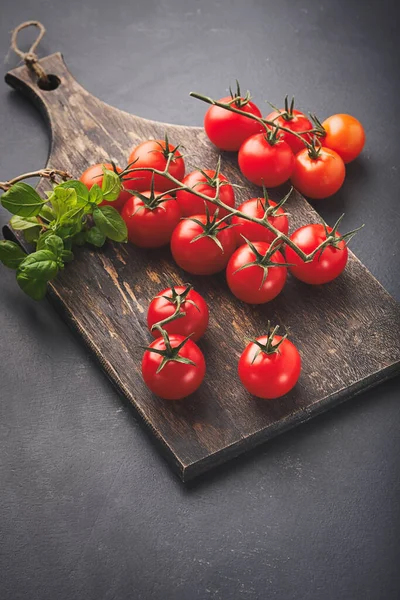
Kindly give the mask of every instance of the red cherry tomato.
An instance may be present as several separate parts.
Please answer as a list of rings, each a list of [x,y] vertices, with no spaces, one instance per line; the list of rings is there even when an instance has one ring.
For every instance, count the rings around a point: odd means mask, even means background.
[[[235,199],[234,190],[224,175],[220,174],[213,170],[204,170],[203,172],[197,170],[190,173],[183,179],[182,184],[191,188],[211,198],[215,198],[216,192],[216,182],[218,178],[222,184],[219,189],[219,199],[225,204],[231,207],[235,206]],[[204,214],[206,204],[210,214],[213,215],[218,207],[214,204],[202,199],[190,192],[182,190],[178,190],[176,194],[176,198],[181,208],[182,216],[191,216],[197,214]],[[220,218],[228,214],[227,210],[220,208],[218,214]]]
[[[211,106],[206,113],[204,121],[204,127],[207,135],[213,144],[221,150],[228,151],[238,151],[241,145],[247,138],[264,130],[263,126],[257,121],[220,107],[216,106]],[[240,101],[232,103],[232,98],[233,97],[224,97],[218,101],[224,103],[231,103],[233,107],[245,113],[249,113],[261,118],[262,115],[259,109],[253,102],[240,98]]]
[[[180,211],[179,206],[174,198],[169,195],[163,195],[161,203],[156,203],[155,208],[149,208],[141,197],[131,195],[130,199],[124,205],[121,215],[127,225],[129,241],[140,247],[149,248],[157,248],[169,243],[173,231],[180,220]],[[152,194],[152,191],[145,191],[141,195],[150,199]],[[155,196],[159,195],[158,191],[153,193]]]
[[[192,340],[196,341],[203,335],[207,328],[209,319],[209,313],[207,305],[202,296],[198,293],[190,285],[176,286],[162,290],[151,302],[148,309],[147,318],[148,327],[154,338],[160,337],[161,333],[158,329],[152,329],[153,325],[161,322],[163,328],[170,334],[178,334],[186,337],[190,335]],[[184,315],[169,322],[164,322],[176,314],[177,309],[179,314]]]
[[[174,150],[173,144],[168,144],[168,148],[165,140],[148,140],[133,149],[129,157],[128,163],[132,165],[131,169],[139,169],[130,173],[129,177],[125,182],[125,188],[137,191],[145,191],[151,189],[151,184],[153,173],[149,171],[142,171],[141,168],[152,168],[162,171],[166,168],[168,157],[168,152],[174,152],[174,157],[170,163],[168,171],[171,175],[180,181],[183,179],[185,171],[185,163],[179,150]],[[164,176],[155,174],[154,177],[154,188],[161,192],[168,191],[173,189],[177,186]]]
[[[312,199],[319,199],[326,198],[334,194],[339,190],[343,183],[345,178],[345,166],[341,157],[334,151],[328,148],[322,147],[317,158],[310,157],[308,150],[304,149],[297,154],[295,158],[295,163],[291,179],[293,185],[299,192]]]
[[[173,257],[177,264],[183,269],[190,273],[197,275],[208,275],[216,273],[224,269],[236,246],[235,237],[232,228],[224,229],[227,223],[214,220],[213,229],[209,232],[218,239],[219,244],[213,238],[208,235],[203,235],[207,229],[207,215],[196,215],[184,220],[182,220],[174,230],[171,240],[171,249]]]
[[[263,242],[256,242],[250,246],[245,244],[238,248],[232,256],[227,266],[226,273],[228,285],[231,291],[236,297],[245,302],[251,304],[261,304],[269,301],[275,298],[281,291],[285,285],[287,274],[287,268],[284,266],[271,266],[261,263],[261,258],[265,256],[270,248],[270,244]],[[280,251],[275,250],[270,257],[270,264],[284,264],[284,258]],[[247,267],[248,263],[252,265]]]
[[[109,170],[113,171],[113,165],[109,163],[102,164],[97,164],[93,165],[84,171],[79,180],[90,190],[94,183],[98,184],[100,188],[102,187],[103,177],[103,167]],[[123,189],[116,200],[111,202],[105,200],[99,205],[108,205],[112,206],[118,210],[121,210],[125,202],[130,198],[131,194]],[[117,173],[122,173],[122,168],[116,166]]]
[[[274,233],[262,225],[248,221],[234,214],[232,220],[233,228],[238,246],[242,245],[244,241],[243,236],[251,242],[262,241],[271,243],[276,237]],[[251,198],[240,205],[238,209],[242,213],[254,218],[263,219],[269,207],[277,207],[277,203],[269,199],[259,198]],[[278,230],[286,235],[288,234],[288,219],[283,208],[278,208],[275,213],[265,217],[267,221]]]
[[[314,127],[311,122],[301,111],[294,109],[286,116],[280,116],[280,113],[286,114],[285,113],[283,108],[281,112],[275,111],[271,112],[266,118],[266,119],[297,133],[310,130]],[[285,131],[280,131],[281,138],[289,144],[294,154],[295,154],[306,147],[301,140],[294,135]],[[309,133],[302,136],[306,141],[310,142],[311,140]]]
[[[300,355],[295,345],[286,338],[282,341],[282,336],[276,335],[271,338],[273,346],[281,342],[276,352],[263,352],[256,343],[252,342],[246,347],[239,360],[238,371],[242,383],[249,393],[260,398],[269,400],[278,398],[289,392],[298,381],[301,370],[301,360]],[[258,343],[267,347],[270,336],[263,336],[256,339]]]
[[[321,138],[321,142],[324,146],[333,150],[339,154],[345,163],[353,161],[361,152],[365,143],[365,132],[361,123],[355,118],[346,114],[338,114],[330,117],[321,124],[327,133]]]
[[[166,343],[162,337],[158,338],[150,344],[149,348],[145,352],[142,361],[142,375],[145,383],[150,390],[155,394],[166,400],[178,400],[186,397],[196,391],[204,379],[206,368],[204,357],[201,351],[195,343],[189,339],[182,345],[185,339],[183,336],[174,334],[169,337],[169,342],[172,349],[175,349],[181,345],[178,354],[178,358],[187,359],[195,364],[187,364],[178,360],[168,360],[164,366],[159,370],[164,357],[156,352],[152,352],[151,349],[166,351]]]
[[[293,249],[287,246],[285,252],[287,262],[296,265],[289,267],[290,272],[297,278],[304,282],[311,284],[322,284],[332,281],[342,273],[346,265],[348,258],[348,252],[345,240],[341,239],[340,233],[336,232],[334,237],[338,239],[335,245],[328,245],[317,253],[311,262],[305,263],[297,254]],[[312,253],[321,243],[327,239],[326,231],[322,224],[310,224],[297,229],[289,238],[302,250],[307,254]],[[327,226],[328,234],[332,233],[333,229]]]
[[[278,139],[273,143],[269,141],[264,133],[261,133],[248,138],[242,145],[239,150],[238,159],[240,169],[243,175],[250,181],[258,186],[275,187],[281,185],[291,176],[294,164],[294,155],[289,145],[283,139]]]

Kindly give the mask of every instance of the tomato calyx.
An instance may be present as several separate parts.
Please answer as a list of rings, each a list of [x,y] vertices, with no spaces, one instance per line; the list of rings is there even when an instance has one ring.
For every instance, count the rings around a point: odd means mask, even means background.
[[[206,184],[216,189],[224,185],[229,185],[229,182],[227,181],[220,180],[221,162],[221,158],[219,155],[215,171],[213,176],[209,175],[205,170],[198,168],[198,172],[199,172],[204,176]],[[193,189],[197,185],[201,185],[205,183],[202,180],[194,184]]]
[[[346,247],[347,246],[356,233],[364,227],[364,224],[359,227],[344,234],[338,234],[338,228],[341,222],[345,215],[343,213],[338,219],[330,232],[327,225],[324,221],[323,224],[326,236],[326,240],[321,244],[321,249],[325,248],[326,246],[330,246],[340,250],[340,243],[344,242]],[[319,259],[322,254],[322,252],[320,252]]]
[[[253,243],[242,235],[245,242],[249,247],[255,256],[254,260],[244,264],[234,271],[234,274],[245,269],[256,266],[263,269],[263,277],[259,289],[261,289],[267,279],[269,268],[278,267],[287,267],[292,265],[286,262],[282,263],[272,261],[273,254],[277,251],[280,244],[280,240],[281,236],[278,236],[274,239],[265,255],[261,254],[257,249]]]
[[[274,121],[280,117],[285,121],[288,122],[292,121],[295,117],[294,112],[295,99],[293,96],[289,106],[288,97],[286,94],[284,102],[284,109],[282,110],[278,108],[268,101],[268,103],[278,114],[274,117]]]
[[[194,217],[188,217],[183,220],[192,220],[204,230],[189,242],[193,243],[201,238],[208,237],[212,239],[224,254],[224,249],[220,241],[217,236],[221,232],[234,226],[233,224],[226,224],[221,227],[220,225],[232,216],[229,214],[218,220],[219,208],[217,208],[214,214],[210,216],[209,207],[205,203],[205,210],[206,222],[204,223]]]
[[[165,134],[164,143],[165,141],[165,146],[161,143],[157,141],[157,145],[161,148],[160,149],[159,151],[156,150],[155,152],[161,152],[166,160],[168,165],[169,165],[171,161],[175,161],[178,157],[175,155],[179,152],[178,151],[182,146],[179,144],[171,149],[170,151],[169,145],[170,147],[167,131]]]
[[[273,128],[267,127],[267,129],[264,135],[264,136],[265,141],[271,146],[275,146],[274,145],[281,141],[280,127],[277,123]]]
[[[309,115],[314,127],[314,133],[319,136],[323,138],[326,134],[326,131],[317,115],[313,113],[309,113]]]
[[[130,194],[141,199],[144,205],[147,209],[152,211],[158,208],[166,209],[161,205],[169,199],[164,197],[170,195],[170,191],[164,192],[160,194],[156,194],[154,190],[154,173],[151,182],[150,194],[147,196],[139,191],[131,190],[127,190]],[[140,208],[139,207],[132,216],[133,217]]]
[[[161,327],[160,325],[156,324],[154,328],[158,329],[163,339],[165,346],[165,350],[161,350],[154,348],[150,347],[144,347],[146,351],[155,353],[163,357],[161,362],[157,369],[156,374],[160,373],[163,368],[170,362],[177,362],[189,365],[196,366],[196,363],[190,359],[182,356],[179,353],[180,351],[190,338],[190,335],[183,339],[181,343],[177,347],[172,347],[170,341],[169,336],[166,330]]]
[[[248,339],[249,343],[255,344],[258,348],[251,362],[252,365],[261,352],[268,355],[279,353],[279,349],[281,345],[287,338],[287,333],[279,340],[274,343],[274,339],[279,329],[279,324],[273,328],[271,326],[270,321],[268,321],[267,326],[268,335],[266,344],[262,343],[256,339]]]
[[[182,306],[185,302],[189,303],[195,307],[198,312],[200,312],[200,310],[196,303],[192,300],[187,298],[187,297],[191,290],[193,290],[193,285],[189,284],[183,284],[187,287],[180,293],[178,293],[173,285],[169,285],[173,296],[161,295],[155,298],[162,298],[175,305],[175,310],[173,314],[160,321],[156,323],[151,327],[151,331],[157,328],[158,329],[171,322],[177,319],[182,318],[186,316],[186,312],[182,310]]]
[[[259,203],[264,212],[262,219],[265,223],[269,217],[286,216],[290,216],[288,212],[279,213],[279,211],[289,198],[293,191],[293,187],[291,187],[288,193],[274,206],[270,205],[270,200],[268,192],[265,186],[262,186],[263,192],[263,197],[257,197],[257,204]]]
[[[231,91],[233,90],[229,86],[229,90],[230,94],[232,100],[228,103],[230,104],[234,104],[239,108],[241,108],[245,106],[250,102],[251,98],[250,92],[247,89],[246,95],[243,97],[241,93],[240,86],[238,80],[236,80],[236,92]]]

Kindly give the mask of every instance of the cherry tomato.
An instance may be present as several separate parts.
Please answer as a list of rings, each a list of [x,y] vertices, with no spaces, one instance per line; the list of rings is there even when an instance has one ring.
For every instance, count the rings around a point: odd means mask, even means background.
[[[93,165],[84,171],[79,180],[90,190],[94,183],[98,184],[100,188],[102,187],[103,177],[103,167],[109,170],[113,171],[113,165],[109,163],[102,164],[97,164]],[[103,200],[100,205],[108,205],[112,206],[118,210],[121,210],[124,204],[131,196],[131,194],[123,189],[116,200],[111,202]],[[117,173],[121,173],[122,169],[120,167],[116,166]]]
[[[272,121],[276,124],[284,127],[298,133],[305,131],[311,130],[313,126],[309,119],[301,112],[295,109],[288,113],[285,113],[285,109],[279,112],[275,111],[271,112],[266,118],[267,120]],[[287,142],[291,148],[294,154],[295,154],[305,147],[301,140],[292,134],[284,131],[280,131],[279,134],[283,140]],[[302,136],[306,141],[311,141],[310,135],[306,134]],[[284,116],[280,116],[281,112]]]
[[[261,219],[265,218],[273,226],[281,232],[287,235],[289,226],[287,217],[283,208],[278,208],[275,213],[265,216],[268,209],[272,209],[277,206],[277,203],[271,200],[263,198],[252,198],[242,203],[238,208],[239,211],[251,217]],[[276,237],[274,233],[262,225],[248,221],[234,214],[232,220],[233,228],[238,246],[242,245],[244,241],[243,236],[250,241],[254,242],[259,241],[263,241],[271,243]]]
[[[280,251],[274,250],[268,262],[265,258],[271,245],[265,242],[256,242],[253,244],[244,244],[236,250],[230,259],[226,270],[227,282],[231,291],[236,297],[245,302],[251,304],[261,304],[269,301],[275,298],[281,291],[285,284],[287,276],[287,268],[284,266],[274,266],[274,264],[283,265],[285,261],[283,256]],[[250,264],[253,266],[245,266]]]
[[[122,209],[121,215],[127,225],[129,241],[140,247],[149,248],[155,248],[160,247],[166,244],[170,241],[172,233],[180,220],[180,211],[179,206],[174,198],[169,195],[162,195],[162,202],[155,202],[154,197],[158,196],[159,192],[154,192],[153,197],[154,207],[149,207],[149,202],[144,199],[151,199],[152,195],[152,191],[146,191],[138,196],[131,196]]]
[[[207,215],[195,215],[180,222],[174,230],[171,240],[171,249],[174,260],[183,269],[190,273],[197,275],[208,275],[216,273],[224,269],[236,247],[235,237],[232,228],[225,228],[227,223],[219,221],[213,217],[207,226]]]
[[[173,358],[173,352],[169,353],[165,340],[161,337],[152,342],[144,354],[142,361],[142,376],[147,387],[155,394],[166,400],[178,400],[186,397],[196,391],[204,379],[206,368],[204,357],[201,351],[193,341],[180,335],[172,334],[169,338],[168,342],[172,351],[180,347],[177,355]],[[162,362],[167,356],[171,357],[159,371]],[[151,350],[153,349],[165,352],[165,357]],[[188,360],[195,364],[188,364],[178,359]]]
[[[298,381],[301,370],[301,360],[300,355],[295,345],[286,338],[284,339],[278,335],[274,335],[271,340],[271,336],[262,336],[256,340],[266,351],[261,350],[259,345],[253,342],[246,347],[240,358],[238,366],[239,376],[243,385],[249,393],[260,398],[269,400],[278,398],[289,392]],[[273,346],[279,344],[278,348],[273,352]],[[272,344],[272,350],[268,352]]]
[[[341,157],[334,151],[328,148],[322,147],[316,159],[311,157],[307,149],[302,150],[296,155],[294,167],[291,179],[293,185],[299,192],[312,199],[320,199],[328,197],[334,194],[339,190],[343,183],[345,178],[345,166]]]
[[[189,285],[176,286],[162,290],[151,302],[148,309],[147,318],[147,323],[150,331],[154,338],[160,337],[161,333],[158,329],[152,329],[153,325],[161,322],[162,327],[170,334],[178,334],[186,337],[190,335],[192,340],[197,341],[204,333],[208,326],[209,316],[208,306],[202,296],[198,293]],[[185,316],[166,322],[177,313]]]
[[[216,106],[211,106],[206,113],[204,121],[204,127],[207,135],[213,144],[221,150],[228,151],[238,151],[241,145],[247,138],[264,130],[264,127],[257,121],[220,107]],[[232,102],[232,97],[224,97],[218,101],[224,103],[231,103],[233,107],[245,113],[253,114],[258,117],[262,116],[258,107],[252,102],[243,98],[237,99],[237,102]]]
[[[321,138],[321,142],[324,146],[333,150],[338,153],[346,164],[352,161],[361,153],[365,143],[365,132],[361,123],[355,118],[346,114],[338,114],[330,117],[323,122],[322,125],[327,134]]]
[[[234,189],[228,182],[225,176],[213,170],[205,170],[203,171],[197,170],[187,175],[181,183],[211,198],[215,198],[216,192],[216,183],[218,178],[220,182],[223,182],[219,189],[219,199],[228,206],[234,207],[235,201]],[[176,194],[177,201],[180,205],[182,216],[191,216],[197,214],[205,214],[205,206],[207,206],[210,214],[213,215],[218,207],[214,204],[202,199],[190,192],[182,190],[178,190]],[[219,217],[221,218],[229,213],[226,209],[219,208]]]
[[[289,145],[282,139],[278,139],[273,142],[268,140],[266,134],[261,133],[252,136],[245,141],[240,148],[238,156],[239,167],[243,175],[250,181],[258,186],[275,187],[281,185],[291,176],[294,164],[294,155]]]
[[[148,140],[133,149],[129,157],[128,163],[132,165],[131,169],[140,169],[129,174],[129,178],[125,182],[125,188],[138,191],[145,191],[150,189],[153,173],[149,171],[142,171],[141,168],[152,168],[162,171],[166,168],[169,152],[173,152],[174,156],[170,163],[168,171],[171,175],[180,181],[184,178],[185,166],[181,153],[165,140]],[[154,174],[154,187],[160,192],[168,191],[176,188],[176,185],[164,176]]]
[[[287,262],[296,265],[289,267],[290,272],[297,278],[304,282],[311,284],[321,284],[329,282],[333,280],[341,274],[345,267],[348,259],[348,251],[345,240],[343,240],[337,231],[334,236],[337,241],[333,244],[327,246],[318,252],[310,263],[305,263],[296,253],[293,249],[287,246],[285,252]],[[327,239],[327,235],[323,224],[309,224],[298,229],[289,237],[304,253],[309,254],[315,250],[321,243]],[[327,227],[328,234],[331,234],[333,230],[331,227]]]

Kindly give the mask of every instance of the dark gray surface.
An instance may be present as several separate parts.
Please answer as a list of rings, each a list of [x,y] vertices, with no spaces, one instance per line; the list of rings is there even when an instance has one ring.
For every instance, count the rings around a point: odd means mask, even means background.
[[[0,600],[223,599],[396,600],[400,597],[398,500],[400,492],[399,379],[390,381],[187,487],[173,477],[146,435],[83,348],[48,305],[29,302],[15,285],[13,273],[0,267],[1,386],[0,421]],[[344,210],[349,230],[364,221],[367,229],[351,243],[355,252],[387,289],[399,300],[398,136],[389,128],[397,123],[397,17],[391,11],[392,2],[266,1],[118,1],[23,2],[8,3],[1,20],[0,55],[6,55],[9,31],[23,19],[40,18],[48,28],[41,54],[61,50],[73,75],[90,91],[111,104],[145,117],[186,124],[201,124],[204,106],[186,97],[191,88],[219,96],[237,76],[261,104],[264,97],[277,104],[284,93],[296,94],[300,107],[314,110],[323,117],[335,112],[352,112],[366,125],[368,140],[362,159],[348,168],[348,178],[341,194],[317,205],[330,224]],[[44,165],[48,149],[47,132],[34,108],[4,85],[0,88],[1,180]]]

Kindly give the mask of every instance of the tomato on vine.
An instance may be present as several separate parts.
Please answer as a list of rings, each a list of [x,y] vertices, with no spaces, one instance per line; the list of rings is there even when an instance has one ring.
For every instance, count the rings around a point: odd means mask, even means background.
[[[100,188],[102,187],[104,174],[103,169],[113,171],[118,174],[122,182],[122,189],[118,197],[115,201],[109,201],[103,200],[100,205],[102,206],[107,205],[113,206],[115,208],[120,211],[125,203],[130,197],[131,195],[125,188],[123,181],[125,171],[123,171],[120,167],[110,163],[99,163],[91,166],[82,173],[79,180],[90,190],[96,182]]]
[[[164,140],[149,140],[142,143],[133,149],[129,157],[129,163],[134,165],[130,171],[125,183],[125,188],[137,191],[145,191],[150,189],[153,173],[142,169],[149,168],[164,171],[168,164],[168,173],[180,181],[183,179],[185,172],[185,164],[179,149],[179,145],[175,146],[169,143],[167,133]],[[160,192],[170,191],[177,186],[166,177],[158,174],[154,174],[154,187]]]
[[[246,239],[246,243],[237,249],[229,260],[226,271],[227,283],[232,293],[242,301],[251,304],[262,304],[275,298],[281,291],[285,284],[287,276],[287,264],[282,254],[276,247],[276,243],[258,242],[252,243]]]
[[[324,133],[321,138],[321,142],[324,146],[333,150],[343,159],[344,163],[349,163],[359,156],[365,144],[365,132],[361,123],[353,116],[345,114],[337,114],[330,117],[323,122],[322,126]]]
[[[289,267],[290,272],[298,279],[306,283],[313,284],[323,284],[331,281],[338,277],[344,270],[348,259],[348,252],[347,245],[357,230],[341,235],[337,230],[343,215],[332,228],[324,224],[310,224],[297,229],[289,238],[306,254],[311,254],[321,245],[321,249],[315,254],[311,262],[304,262],[302,258],[289,246],[286,247],[285,254],[287,261],[293,265]]]
[[[196,170],[188,174],[182,181],[182,185],[191,188],[195,191],[211,198],[215,198],[218,190],[218,194],[219,200],[230,207],[234,207],[235,203],[235,197],[234,190],[224,175],[220,173],[220,161],[218,161],[217,170]],[[176,192],[176,199],[180,206],[182,215],[187,217],[198,214],[205,214],[206,210],[206,206],[211,216],[219,207],[219,214],[221,218],[228,214],[227,210],[217,206],[211,202],[205,200],[189,191],[183,189]]]
[[[268,187],[275,187],[281,185],[289,179],[292,173],[294,164],[294,156],[292,150],[286,141],[281,138],[278,128],[273,129],[275,130],[254,135],[246,140],[240,148],[238,155],[238,161],[241,172],[248,180],[257,185]]]
[[[299,378],[301,370],[301,357],[295,345],[284,336],[277,335],[278,325],[267,335],[258,338],[250,342],[241,355],[238,366],[238,372],[242,383],[249,393],[263,399],[270,400],[278,398],[288,393],[296,384]],[[268,331],[271,324],[268,323]]]
[[[175,199],[167,193],[161,193],[154,191],[153,182],[150,190],[142,192],[135,192],[125,204],[122,210],[121,215],[127,226],[129,241],[140,247],[147,248],[155,248],[160,247],[169,243],[171,236],[181,217],[179,206]]]
[[[241,115],[218,106],[213,105],[207,111],[204,120],[204,125],[205,131],[211,142],[221,150],[226,151],[238,151],[242,143],[249,137],[260,132],[265,128],[256,120]],[[243,97],[241,94],[239,83],[237,82],[236,94],[230,90],[230,97],[221,98],[218,102],[230,104],[244,113],[251,114],[261,118],[262,114],[258,107],[251,101],[249,92]]]
[[[342,159],[335,151],[325,147],[315,147],[311,150],[306,148],[298,153],[295,157],[293,172],[291,176],[291,181],[293,185],[299,192],[312,199],[319,199],[326,198],[336,193],[341,187],[344,181],[346,172],[344,163]]]
[[[271,200],[265,187],[263,188],[263,197],[252,198],[242,203],[238,208],[240,212],[250,217],[260,219],[270,224],[283,234],[287,235],[289,226],[287,214],[282,207],[290,195],[292,190],[278,203]],[[263,225],[249,221],[235,214],[232,218],[237,245],[239,246],[243,244],[245,238],[251,242],[262,241],[271,243],[276,238],[276,234]]]
[[[179,400],[184,398],[196,391],[204,379],[206,368],[204,356],[196,344],[190,339],[181,335],[173,334],[169,336],[166,331],[160,328],[161,337],[157,338],[145,350],[142,361],[142,376],[147,387],[155,394],[166,400]]]
[[[298,110],[294,109],[294,99],[293,97],[289,107],[288,98],[286,95],[285,100],[285,107],[282,109],[276,109],[267,116],[265,120],[272,121],[277,125],[284,127],[298,134],[313,129],[313,125],[309,119],[304,114]],[[289,144],[294,154],[298,153],[300,150],[304,149],[305,146],[302,140],[289,132],[284,131],[280,131],[281,138]],[[305,141],[310,142],[311,138],[310,134],[305,134],[301,136]]]
[[[194,215],[179,222],[172,235],[171,242],[171,249],[173,257],[179,267],[190,273],[197,275],[209,275],[214,274],[224,269],[236,247],[235,236],[231,227],[222,219],[218,219],[218,212],[211,216],[207,211],[207,215]]]
[[[161,336],[159,327],[155,327],[155,325],[162,326],[162,328],[170,334],[178,334],[185,337],[189,336],[193,341],[197,341],[204,333],[207,328],[209,319],[209,313],[207,304],[201,295],[193,289],[193,286],[189,284],[179,286],[175,286],[162,290],[158,295],[154,297],[149,306],[147,316],[147,324],[152,335],[156,338]]]

